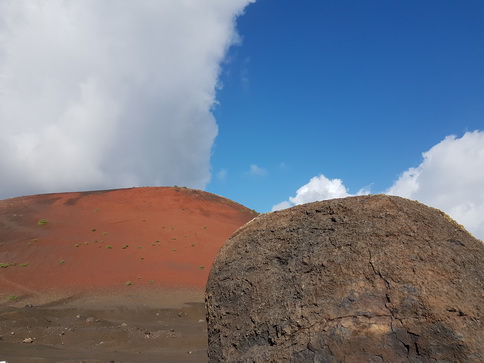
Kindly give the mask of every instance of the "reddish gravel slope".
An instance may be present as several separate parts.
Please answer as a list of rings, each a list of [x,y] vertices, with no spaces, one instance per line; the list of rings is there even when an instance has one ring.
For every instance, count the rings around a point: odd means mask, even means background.
[[[185,288],[204,289],[210,268],[219,249],[233,232],[254,217],[256,213],[237,203],[206,192],[184,188],[150,187],[102,191],[38,195],[0,200],[0,299],[10,295],[37,294],[59,291],[88,292],[95,288],[108,289],[112,288],[133,289],[140,287],[154,288],[159,287],[172,289]]]

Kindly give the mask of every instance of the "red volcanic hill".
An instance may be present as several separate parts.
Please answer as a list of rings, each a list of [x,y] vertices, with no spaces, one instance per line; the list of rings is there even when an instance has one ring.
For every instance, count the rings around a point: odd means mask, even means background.
[[[91,289],[134,286],[160,286],[168,288],[186,288],[204,289],[212,263],[220,247],[236,229],[255,217],[256,213],[235,202],[203,191],[173,187],[152,187],[88,192],[48,194],[0,200],[0,294],[9,295],[39,294],[59,290],[87,291]]]

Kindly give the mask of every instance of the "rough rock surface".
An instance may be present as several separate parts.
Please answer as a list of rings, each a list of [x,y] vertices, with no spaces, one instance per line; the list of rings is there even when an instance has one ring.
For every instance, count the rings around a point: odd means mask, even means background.
[[[237,231],[220,250],[209,277],[206,294],[210,362],[228,361],[233,362],[484,362],[484,331],[481,320],[484,303],[484,244],[472,236],[444,213],[416,202],[397,197],[376,195],[355,197],[313,203],[259,216]]]

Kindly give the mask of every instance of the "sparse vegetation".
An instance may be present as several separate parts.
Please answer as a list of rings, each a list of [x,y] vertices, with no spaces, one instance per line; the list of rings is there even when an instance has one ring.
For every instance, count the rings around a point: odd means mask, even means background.
[[[191,247],[195,247],[196,245],[197,244],[192,244]]]
[[[48,224],[48,220],[46,219],[40,219],[37,223],[38,226],[42,226]]]
[[[10,295],[9,297],[8,295],[8,300],[13,301],[15,301],[19,299],[20,298],[16,295]]]
[[[25,267],[29,266],[29,263],[21,263],[20,266]]]
[[[206,229],[208,227],[205,225],[204,224],[203,229]]]
[[[108,233],[106,232],[101,233],[104,235],[108,235]]]
[[[97,229],[96,228],[92,228],[91,230],[92,232],[96,232]]]
[[[124,283],[126,284],[124,285],[128,286],[133,285],[133,282],[132,281],[128,281]]]
[[[65,263],[65,259],[64,261],[63,259],[59,261],[59,264],[62,265]]]
[[[107,244],[106,249],[113,249],[113,246],[109,245],[108,246]]]
[[[130,245],[126,244],[121,248],[124,249],[125,249],[129,247],[129,246]]]
[[[0,263],[0,268],[9,268],[7,267],[12,266],[12,264],[8,263]]]
[[[96,208],[97,209],[93,209],[92,212],[95,213],[99,212],[100,210]]]
[[[78,247],[80,246],[80,243],[77,243],[73,246]]]
[[[88,245],[88,242],[86,241],[82,243],[85,245]]]
[[[172,249],[172,251],[176,251],[176,249]]]
[[[150,280],[149,283],[150,284],[154,284],[154,280]]]
[[[198,267],[200,268],[198,269],[202,270],[206,267],[202,265]]]

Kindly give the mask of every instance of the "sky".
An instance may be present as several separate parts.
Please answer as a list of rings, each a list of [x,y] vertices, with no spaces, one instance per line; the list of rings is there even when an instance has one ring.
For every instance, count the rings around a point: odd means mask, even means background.
[[[354,195],[386,193],[414,199],[445,211],[480,239],[484,239],[484,3],[480,0],[383,1],[331,0],[166,0],[162,1],[140,0],[0,0],[0,198],[42,193],[140,186],[181,185],[205,190],[227,197],[262,213],[307,202]]]

